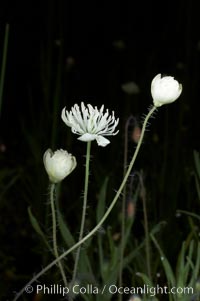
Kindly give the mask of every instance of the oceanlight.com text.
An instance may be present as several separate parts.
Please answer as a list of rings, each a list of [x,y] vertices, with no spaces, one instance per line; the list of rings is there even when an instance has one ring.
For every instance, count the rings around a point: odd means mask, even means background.
[[[109,292],[112,294],[131,294],[144,295],[148,295],[152,297],[160,294],[162,295],[167,294],[186,295],[192,295],[193,293],[193,287],[173,287],[169,288],[166,286],[158,286],[160,285],[152,286],[146,285],[138,287],[118,287],[115,285],[110,285],[109,288]]]
[[[144,285],[139,287],[128,286],[124,287],[119,287],[116,285],[105,285],[101,287],[96,286],[92,284],[88,284],[84,286],[79,284],[75,284],[74,286],[70,287],[65,287],[61,285],[56,284],[48,285],[43,284],[38,284],[35,288],[29,285],[25,288],[26,293],[31,294],[29,293],[35,292],[38,294],[42,292],[43,294],[50,295],[55,295],[66,296],[67,294],[82,295],[88,294],[89,295],[96,295],[101,294],[108,293],[112,295],[119,295],[117,294],[126,295],[147,295],[152,297],[158,295],[164,295],[168,294],[179,295],[193,295],[194,291],[193,287],[170,287],[157,285],[155,286]]]

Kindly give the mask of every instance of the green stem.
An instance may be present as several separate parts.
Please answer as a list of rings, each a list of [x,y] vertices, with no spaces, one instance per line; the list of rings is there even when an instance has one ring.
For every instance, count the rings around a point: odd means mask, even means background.
[[[54,200],[55,184],[51,184],[50,191],[51,210],[52,212],[52,219],[53,237],[53,246],[54,254],[57,260],[59,257],[57,243],[57,238],[56,221],[56,216]],[[63,266],[62,265],[61,260],[59,260],[58,263],[59,268],[63,279],[64,284],[67,288],[67,282]]]
[[[121,230],[121,238],[120,253],[119,272],[119,287],[122,287],[123,283],[122,279],[123,269],[123,263],[124,249],[125,231],[125,222],[126,198],[126,184],[123,189],[122,206],[122,211]],[[128,148],[128,129],[129,123],[132,118],[132,117],[133,116],[129,117],[125,125],[125,132],[124,151],[124,171],[123,176],[125,176],[127,169],[127,164],[128,158],[127,160]],[[123,300],[122,299],[122,295],[120,293],[119,295],[119,301]]]
[[[147,115],[144,121],[142,129],[140,138],[138,142],[137,146],[132,159],[128,168],[125,176],[113,200],[108,208],[106,212],[98,224],[83,238],[73,246],[44,268],[28,282],[24,288],[16,295],[13,301],[15,301],[19,299],[19,298],[23,293],[26,287],[30,285],[34,282],[62,259],[64,258],[70,253],[77,248],[93,235],[102,225],[105,221],[109,215],[123,190],[125,184],[131,172],[133,166],[137,157],[139,151],[143,140],[145,130],[149,119],[154,112],[157,108],[156,107],[152,107],[152,108]]]
[[[87,143],[86,161],[85,172],[85,178],[84,191],[84,195],[83,206],[81,224],[79,237],[79,241],[81,241],[83,237],[84,228],[85,224],[86,211],[87,207],[88,189],[89,177],[89,173],[90,157],[91,145],[91,141],[90,141],[88,142]],[[75,281],[77,273],[79,259],[80,255],[81,245],[79,245],[79,246],[76,253],[75,263],[73,273],[72,282],[72,286]]]
[[[2,64],[1,70],[0,85],[0,116],[1,114],[2,103],[3,91],[4,85],[5,73],[7,57],[8,40],[9,34],[9,24],[6,24],[5,32],[4,43],[3,53]]]

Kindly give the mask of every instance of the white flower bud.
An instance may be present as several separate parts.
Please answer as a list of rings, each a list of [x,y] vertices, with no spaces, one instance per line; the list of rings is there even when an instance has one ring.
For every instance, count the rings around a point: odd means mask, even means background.
[[[180,95],[182,91],[182,85],[172,77],[170,76],[166,76],[161,78],[161,74],[157,74],[152,81],[151,86],[151,92],[153,100],[154,105],[155,107],[159,107],[165,104],[171,103],[175,101]]]
[[[136,95],[140,93],[140,89],[138,85],[135,82],[131,81],[130,82],[124,83],[121,87],[124,92],[129,95]]]
[[[77,164],[76,162],[76,158],[70,154],[66,151],[61,149],[54,152],[53,153],[51,149],[48,149],[44,154],[43,159],[44,165],[47,173],[51,182],[53,183],[57,183],[61,181],[72,172],[75,168]]]

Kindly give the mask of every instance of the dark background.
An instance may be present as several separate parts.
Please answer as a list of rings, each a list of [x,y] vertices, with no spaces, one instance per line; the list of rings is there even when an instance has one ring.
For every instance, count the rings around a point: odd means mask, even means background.
[[[176,208],[199,212],[199,203],[192,174],[194,170],[193,150],[199,151],[199,94],[200,72],[200,21],[197,1],[119,1],[112,3],[108,1],[49,1],[7,1],[0,4],[0,60],[2,56],[5,24],[10,23],[8,50],[3,102],[0,121],[0,144],[6,147],[0,154],[0,168],[7,171],[6,177],[2,176],[1,225],[2,265],[1,269],[6,289],[12,291],[13,286],[21,287],[37,265],[36,271],[40,269],[41,259],[41,247],[37,247],[37,237],[28,220],[27,207],[31,205],[35,214],[43,224],[44,206],[46,195],[47,178],[43,169],[42,155],[49,146],[55,149],[65,147],[76,154],[80,167],[69,179],[71,186],[79,189],[66,189],[65,193],[77,201],[67,204],[67,221],[75,228],[80,218],[79,213],[75,218],[71,215],[78,206],[78,197],[82,190],[82,180],[84,173],[81,167],[84,163],[83,155],[85,151],[84,145],[80,144],[64,125],[59,116],[64,105],[69,109],[74,104],[82,101],[96,105],[105,104],[105,107],[115,111],[115,115],[120,117],[119,132],[107,149],[100,149],[94,144],[93,149],[92,173],[98,186],[107,173],[111,176],[113,186],[110,190],[110,195],[120,182],[123,169],[123,155],[124,125],[130,114],[134,115],[140,125],[142,120],[152,102],[150,90],[151,81],[156,74],[160,73],[174,76],[183,86],[182,95],[174,104],[160,108],[147,133],[141,153],[136,164],[135,170],[144,169],[146,177],[146,185],[149,196],[148,206],[150,226],[161,220],[166,220],[169,226],[160,241],[169,257],[173,262],[175,253],[179,249],[181,241],[187,236],[189,230],[183,219],[177,222],[175,216]],[[140,88],[139,95],[126,95],[120,86],[129,81],[134,81]],[[135,226],[136,236],[141,237],[142,208],[138,205],[138,222]],[[17,178],[8,190],[4,191],[16,174]],[[33,259],[29,265],[23,263],[26,256]],[[135,145],[131,141],[129,153],[130,158]]]
[[[60,82],[64,93],[63,102],[71,104],[77,101],[85,100],[100,104],[104,103],[109,104],[113,102],[115,110],[123,113],[124,94],[121,89],[121,84],[127,81],[135,81],[141,89],[141,95],[137,114],[143,112],[151,101],[149,90],[151,80],[158,72],[175,76],[184,84],[183,102],[188,106],[187,121],[190,126],[190,134],[193,139],[189,142],[196,144],[194,131],[198,124],[198,115],[195,109],[191,112],[197,101],[199,74],[199,23],[197,2],[187,1],[169,1],[163,5],[159,2],[154,1],[144,2],[128,1],[123,3],[119,1],[114,4],[103,2],[51,1],[40,1],[16,2],[8,1],[1,7],[1,40],[3,40],[5,21],[10,23],[9,45],[3,108],[4,112],[8,112],[14,122],[27,113],[27,99],[33,94],[34,104],[38,106],[42,97],[41,69],[51,61],[50,70],[53,82],[59,57],[62,63],[62,69]],[[14,128],[8,122],[7,113],[1,114],[6,120],[2,122],[5,129]],[[123,41],[123,50],[115,47],[116,41]],[[74,61],[70,67],[68,59],[72,57]],[[3,130],[1,135],[5,136]]]

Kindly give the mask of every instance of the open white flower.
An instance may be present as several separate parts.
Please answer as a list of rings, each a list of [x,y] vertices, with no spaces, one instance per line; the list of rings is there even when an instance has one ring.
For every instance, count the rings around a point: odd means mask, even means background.
[[[176,80],[172,77],[171,76],[167,76],[161,77],[161,74],[157,74],[152,81],[151,86],[151,92],[153,100],[154,105],[155,107],[159,107],[165,104],[171,103],[175,101],[180,95],[182,91],[182,85]]]
[[[48,149],[44,154],[43,159],[44,165],[47,173],[51,182],[53,183],[57,183],[61,181],[72,172],[75,168],[77,164],[76,162],[76,158],[70,154],[66,151],[61,149],[54,152],[53,153],[51,149]]]
[[[66,125],[70,127],[73,133],[80,135],[79,140],[86,142],[96,140],[99,145],[104,147],[111,142],[103,136],[117,135],[118,131],[114,132],[117,125],[118,125],[119,119],[115,119],[114,112],[110,116],[108,109],[103,114],[104,109],[104,105],[101,106],[100,110],[97,109],[97,107],[92,108],[94,107],[88,103],[86,107],[82,101],[80,109],[78,104],[76,104],[72,107],[70,113],[64,108],[61,116]]]

